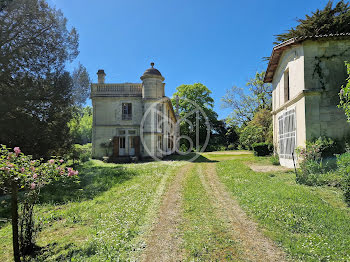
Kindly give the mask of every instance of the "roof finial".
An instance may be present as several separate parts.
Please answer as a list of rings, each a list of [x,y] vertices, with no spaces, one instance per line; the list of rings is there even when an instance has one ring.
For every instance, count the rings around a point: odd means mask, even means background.
[[[153,69],[154,66],[154,62],[150,62],[152,63],[150,64]]]

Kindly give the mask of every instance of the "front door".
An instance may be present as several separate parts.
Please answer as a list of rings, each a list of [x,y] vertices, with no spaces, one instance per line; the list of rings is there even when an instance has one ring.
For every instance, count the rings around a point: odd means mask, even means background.
[[[125,137],[119,137],[119,156],[124,156],[125,154],[125,150],[126,142],[125,144],[126,140]]]
[[[129,137],[129,154],[130,156],[134,156],[135,154],[135,137]]]

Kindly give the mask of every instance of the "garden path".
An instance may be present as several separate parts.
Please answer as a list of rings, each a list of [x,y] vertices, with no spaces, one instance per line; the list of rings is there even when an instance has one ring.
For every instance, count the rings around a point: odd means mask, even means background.
[[[159,212],[159,217],[152,230],[150,236],[146,242],[146,249],[141,258],[144,261],[148,261],[152,262],[157,261],[183,261],[183,254],[180,247],[182,242],[179,227],[181,224],[182,212],[182,185],[186,174],[193,168],[193,164],[187,164],[180,168],[164,196]]]

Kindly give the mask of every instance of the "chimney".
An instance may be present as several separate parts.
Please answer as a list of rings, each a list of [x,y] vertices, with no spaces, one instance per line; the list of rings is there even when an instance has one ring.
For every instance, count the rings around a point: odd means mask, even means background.
[[[105,77],[106,75],[103,69],[99,69],[97,73],[98,77],[98,83],[100,84],[104,84],[105,82]]]

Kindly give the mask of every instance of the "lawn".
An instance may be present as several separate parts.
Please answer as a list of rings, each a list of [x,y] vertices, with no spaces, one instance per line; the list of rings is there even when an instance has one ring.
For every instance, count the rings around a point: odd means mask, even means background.
[[[288,255],[294,261],[350,261],[350,209],[343,200],[343,193],[337,188],[328,186],[312,187],[296,184],[294,172],[281,172],[259,173],[251,170],[245,163],[265,165],[269,164],[269,158],[259,158],[242,151],[204,153],[197,159],[188,173],[184,174],[182,189],[182,222],[179,226],[186,261],[206,261],[215,259],[219,261],[238,260],[242,257],[241,245],[233,238],[228,224],[208,187],[208,176],[204,175],[209,165],[215,170],[226,189],[252,219],[258,223],[264,234],[274,240]],[[33,261],[98,261],[137,260],[145,247],[145,242],[156,219],[162,198],[173,179],[180,166],[187,164],[186,157],[171,157],[174,161],[154,162],[135,164],[107,164],[97,160],[89,161],[77,168],[80,172],[79,180],[54,185],[45,189],[42,193],[41,204],[37,206],[36,215],[42,229],[38,236],[37,244],[41,247]],[[12,261],[11,226],[9,222],[2,222],[0,230],[0,261]],[[1,197],[0,218],[9,218],[8,199]]]
[[[265,233],[283,247],[293,260],[308,261],[350,261],[350,210],[343,200],[341,191],[333,187],[312,187],[295,184],[295,174],[291,172],[255,173],[243,163],[250,162],[266,163],[265,159],[258,159],[252,156],[245,156],[241,155],[234,160],[223,161],[217,164],[217,171],[221,180],[247,213],[263,228]]]
[[[108,164],[93,160],[77,168],[80,172],[79,181],[71,182],[67,184],[57,184],[43,191],[41,202],[37,209],[37,219],[43,228],[38,237],[38,245],[42,248],[35,260],[40,261],[64,261],[73,259],[75,261],[99,261],[123,259],[137,257],[144,244],[143,234],[149,230],[151,223],[159,205],[161,195],[171,180],[176,169],[184,163],[171,161],[165,162],[154,162],[139,164],[126,164],[122,165]],[[12,261],[11,228],[10,223],[5,223],[0,230],[0,261]],[[1,209],[1,217],[9,217],[5,209]]]

